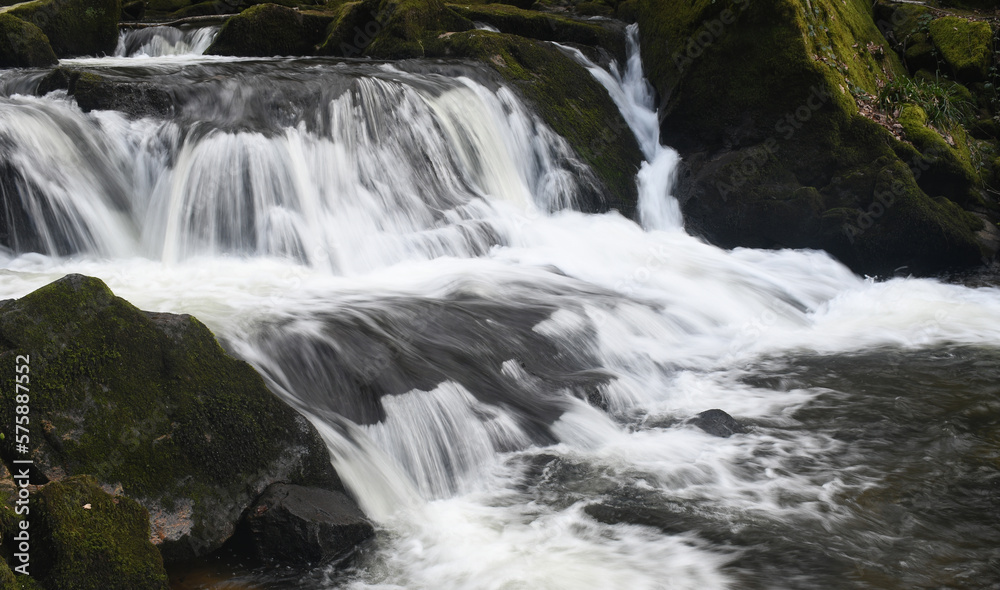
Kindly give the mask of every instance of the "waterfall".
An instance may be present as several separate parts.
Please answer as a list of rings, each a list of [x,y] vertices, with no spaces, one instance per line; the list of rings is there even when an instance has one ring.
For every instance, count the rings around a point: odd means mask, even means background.
[[[205,27],[184,29],[170,26],[156,26],[137,29],[129,29],[121,31],[118,44],[113,55],[117,57],[154,57],[192,55],[202,55],[212,43],[219,27]]]
[[[972,395],[994,395],[1000,324],[1000,291],[921,279],[866,280],[820,251],[721,250],[685,234],[677,202],[669,195],[678,154],[661,142],[632,27],[627,64],[605,71],[566,47],[606,87],[639,141],[646,160],[639,175],[641,226],[615,212],[595,216],[579,212],[595,178],[568,145],[487,69],[463,63],[375,63],[321,59],[242,59],[199,56],[212,32],[162,28],[124,33],[117,57],[65,62],[116,83],[157,87],[174,101],[170,117],[83,110],[63,92],[29,96],[46,71],[0,72],[0,262],[0,297],[19,297],[72,271],[98,277],[140,309],[192,314],[207,324],[231,352],[256,366],[274,391],[314,422],[344,483],[381,530],[352,572],[334,572],[314,587],[599,589],[829,587],[875,567],[878,579],[905,579],[908,587],[940,585],[938,561],[901,567],[932,545],[989,565],[990,532],[977,528],[988,493],[958,487],[960,500],[938,512],[963,518],[965,539],[939,539],[931,498],[952,497],[951,490],[922,489],[898,502],[925,473],[957,487],[988,469],[953,475],[957,448],[993,457],[969,432],[991,420],[990,405]],[[724,409],[745,424],[747,432],[717,439],[688,421],[710,407]],[[945,437],[905,446],[943,412]]]

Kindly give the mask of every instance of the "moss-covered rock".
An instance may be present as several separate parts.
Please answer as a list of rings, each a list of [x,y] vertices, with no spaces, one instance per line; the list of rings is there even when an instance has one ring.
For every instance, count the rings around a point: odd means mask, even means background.
[[[326,31],[333,18],[326,14],[302,12],[294,9],[269,3],[256,5],[229,19],[223,26],[206,54],[243,56],[310,55],[315,54],[317,45],[324,40]]]
[[[584,209],[598,211],[614,208],[628,216],[634,215],[637,197],[635,175],[643,158],[634,136],[607,92],[583,67],[561,50],[553,46],[516,36],[477,30],[446,36],[434,46],[434,53],[442,56],[475,58],[489,65],[533,104],[545,122],[568,141],[577,153],[593,170],[602,185],[597,196],[587,199]]]
[[[323,54],[351,57],[365,56],[383,59],[401,59],[427,56],[428,48],[440,35],[448,32],[465,31],[474,28],[473,23],[459,15],[439,0],[364,0],[343,5],[336,21],[331,25],[328,37],[320,49]]]
[[[679,149],[685,160],[678,191],[689,228],[724,246],[824,248],[861,273],[884,274],[906,265],[908,272],[933,273],[949,268],[979,265],[983,254],[974,234],[980,222],[946,199],[968,201],[968,185],[929,196],[918,185],[925,163],[918,152],[860,113],[857,100],[876,95],[888,83],[907,74],[876,26],[870,4],[861,0],[667,1],[639,0],[638,10],[644,62],[661,98],[662,141]]]
[[[61,58],[75,56],[112,54],[118,42],[118,24],[121,12],[121,0],[37,0],[12,9],[9,13],[35,25],[45,33],[56,55]]]
[[[919,183],[922,189],[930,195],[950,194],[957,203],[966,207],[978,205],[982,206],[982,200],[973,188],[982,182],[972,166],[967,137],[962,127],[957,125],[948,127],[947,138],[941,132],[929,125],[927,115],[921,107],[911,104],[905,104],[900,107],[899,121],[907,139],[918,149],[925,164]]]
[[[993,59],[991,47],[992,43],[992,31],[989,23],[950,16],[933,20],[929,25],[930,34],[934,44],[940,51],[943,58],[958,80],[971,82],[985,80]]]
[[[472,21],[486,23],[504,32],[535,39],[578,44],[604,48],[623,61],[625,54],[625,37],[623,27],[604,21],[600,23],[575,19],[560,15],[520,9],[516,7],[503,4],[469,5],[449,4],[448,6],[460,15]]]
[[[9,14],[3,13],[0,17],[0,67],[39,67],[48,66],[56,63],[57,59],[47,38],[40,28],[34,25]]]
[[[101,281],[72,274],[22,298],[0,304],[0,365],[4,373],[3,386],[12,391],[18,355],[30,355],[31,425],[35,484],[85,473],[139,501],[150,513],[154,539],[167,560],[202,555],[217,548],[231,535],[242,512],[264,488],[277,481],[342,490],[319,435],[305,419],[274,396],[251,366],[227,356],[208,329],[191,316],[145,313],[113,295]],[[0,416],[13,421],[13,398],[0,398]],[[0,444],[4,459],[14,458],[10,436]]]
[[[38,573],[31,575],[40,580],[44,587],[63,590],[166,590],[168,586],[162,558],[149,538],[150,531],[147,511],[135,501],[123,496],[113,496],[104,491],[90,476],[79,476],[48,484],[36,492],[33,502],[32,525],[35,531],[36,555],[33,565]]]

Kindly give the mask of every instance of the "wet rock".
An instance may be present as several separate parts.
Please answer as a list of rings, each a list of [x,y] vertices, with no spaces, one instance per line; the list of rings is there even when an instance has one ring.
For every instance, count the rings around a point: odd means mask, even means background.
[[[891,83],[907,79],[906,69],[876,24],[870,3],[858,1],[813,0],[810,8],[798,0],[695,2],[638,0],[637,13],[645,68],[659,95],[662,142],[679,150],[684,162],[673,193],[681,203],[687,229],[724,248],[814,248],[826,250],[860,274],[889,275],[904,265],[914,274],[933,274],[947,270],[979,266],[988,250],[976,234],[983,224],[967,204],[981,202],[981,190],[970,196],[970,183],[937,183],[927,164],[956,158],[967,161],[968,145],[963,133],[954,133],[931,148],[904,142],[859,106],[866,96],[877,96]]]
[[[220,547],[232,534],[244,511],[267,486],[278,481],[342,490],[322,439],[307,420],[271,393],[252,367],[227,355],[207,328],[191,316],[143,312],[113,294],[101,280],[71,274],[20,299],[0,302],[0,364],[6,387],[13,391],[17,355],[30,354],[31,408],[30,440],[36,445],[32,483],[42,484],[79,474],[91,474],[97,482],[137,500],[149,512],[153,538],[167,561],[204,555]],[[7,461],[16,457],[11,436],[0,442],[0,452]],[[13,416],[13,396],[0,397],[0,416]]]
[[[301,564],[327,562],[344,556],[374,534],[374,528],[354,502],[342,493],[311,487],[283,484],[274,484],[268,488],[247,512],[241,525],[239,540],[256,559],[264,563]]]
[[[695,417],[689,420],[688,423],[695,425],[711,435],[726,438],[730,437],[733,434],[744,433],[748,430],[729,414],[719,409],[712,409],[700,413]]]

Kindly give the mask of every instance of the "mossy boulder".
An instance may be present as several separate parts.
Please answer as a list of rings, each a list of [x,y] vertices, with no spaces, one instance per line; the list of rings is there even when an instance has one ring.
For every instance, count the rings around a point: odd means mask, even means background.
[[[577,44],[604,48],[623,61],[625,57],[625,37],[623,25],[610,21],[599,22],[580,20],[561,15],[521,9],[516,7],[504,4],[470,5],[451,4],[447,6],[463,17],[472,21],[486,23],[504,32],[535,39]]]
[[[43,67],[57,63],[57,59],[47,38],[40,28],[34,25],[9,14],[3,13],[0,17],[0,67]]]
[[[932,20],[929,24],[929,32],[934,45],[939,49],[943,58],[957,79],[964,82],[975,82],[985,80],[993,60],[992,47],[992,31],[988,22],[974,21],[952,16]]]
[[[544,121],[569,142],[581,159],[590,166],[600,183],[597,190],[585,196],[584,210],[597,212],[613,208],[628,216],[635,215],[637,195],[635,177],[643,157],[634,136],[605,89],[574,59],[555,46],[512,35],[477,30],[445,36],[433,46],[435,55],[478,59],[492,68],[509,84],[520,91],[536,109]]]
[[[165,590],[169,588],[161,554],[150,541],[150,529],[147,511],[135,501],[123,496],[114,496],[104,491],[91,476],[78,476],[51,483],[39,489],[33,500],[31,522],[35,540],[35,554],[32,575],[46,588],[65,590]]]
[[[381,59],[402,59],[428,56],[428,49],[441,34],[474,29],[473,23],[459,15],[439,0],[364,0],[344,4],[325,41],[319,51],[324,54],[346,57],[366,56]]]
[[[905,104],[900,107],[899,121],[906,137],[920,153],[923,161],[923,173],[918,180],[921,188],[931,196],[949,194],[960,206],[971,207],[984,204],[975,188],[981,181],[970,160],[971,156],[968,145],[968,138],[963,128],[958,125],[944,126],[939,130],[929,124],[927,115],[921,107],[913,104]]]
[[[640,0],[637,6],[644,62],[660,97],[662,141],[678,149],[685,159],[677,190],[689,229],[722,246],[817,248],[829,251],[858,272],[886,275],[900,268],[919,274],[980,265],[984,253],[974,233],[981,223],[954,203],[968,200],[968,185],[929,196],[917,185],[924,163],[920,153],[859,112],[858,100],[878,94],[880,88],[907,73],[876,25],[870,4],[862,0],[792,0],[668,1]]]
[[[270,56],[313,55],[316,51],[316,46],[324,40],[327,28],[333,19],[327,14],[302,12],[295,9],[269,3],[254,6],[227,20],[206,53],[216,55],[253,56],[265,57]]]
[[[21,298],[0,303],[0,366],[5,373],[3,386],[14,392],[18,355],[30,355],[31,431],[34,465],[33,482],[41,484],[77,474],[91,474],[101,483],[139,501],[150,513],[153,537],[167,560],[203,555],[219,547],[232,533],[242,513],[267,486],[277,481],[342,490],[324,445],[309,422],[271,393],[252,367],[227,355],[206,327],[190,316],[142,312],[113,294],[100,280],[72,274]],[[13,398],[0,398],[0,415],[11,424],[14,416]],[[11,436],[0,442],[0,451],[6,460],[14,458]]]
[[[35,25],[45,33],[56,55],[61,58],[88,55],[112,54],[118,42],[118,24],[121,12],[121,0],[37,0],[12,9],[9,13]]]

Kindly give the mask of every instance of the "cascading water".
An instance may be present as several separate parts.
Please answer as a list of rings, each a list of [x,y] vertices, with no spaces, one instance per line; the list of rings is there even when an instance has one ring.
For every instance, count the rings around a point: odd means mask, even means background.
[[[154,26],[135,29],[123,30],[120,34],[119,41],[114,53],[115,57],[160,57],[164,56],[201,55],[209,48],[219,27],[204,27],[184,29],[170,26]]]
[[[0,78],[0,185],[6,244],[0,294],[18,297],[72,271],[102,278],[115,292],[143,309],[190,313],[207,323],[233,352],[255,364],[277,392],[311,418],[326,440],[339,473],[381,532],[351,573],[316,572],[288,587],[415,588],[785,588],[987,586],[1000,539],[985,514],[995,514],[998,358],[1000,291],[917,279],[863,280],[820,251],[719,250],[683,233],[678,208],[668,193],[676,155],[660,145],[632,31],[632,55],[623,74],[588,66],[620,105],[649,160],[639,175],[643,229],[615,213],[588,216],[572,209],[594,187],[591,175],[561,140],[486,71],[460,64],[379,65],[313,60],[164,57],[76,60],[74,66],[167,89],[175,104],[170,118],[83,111],[59,92],[40,99],[22,95],[42,74],[6,71]],[[748,432],[716,439],[685,421],[709,408],[723,408],[748,426]]]

